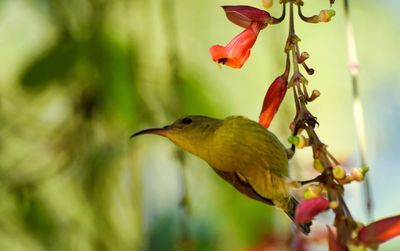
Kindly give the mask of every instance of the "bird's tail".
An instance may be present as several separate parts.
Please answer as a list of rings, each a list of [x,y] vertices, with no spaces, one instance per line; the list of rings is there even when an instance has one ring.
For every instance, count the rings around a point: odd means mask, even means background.
[[[291,218],[294,223],[295,221],[295,214],[296,208],[299,203],[298,202],[295,198],[291,197],[290,198],[287,209],[286,214]],[[306,235],[308,235],[310,232],[310,227],[312,224],[312,222],[307,222],[309,223],[301,224],[297,224],[296,222],[296,225],[300,231]]]

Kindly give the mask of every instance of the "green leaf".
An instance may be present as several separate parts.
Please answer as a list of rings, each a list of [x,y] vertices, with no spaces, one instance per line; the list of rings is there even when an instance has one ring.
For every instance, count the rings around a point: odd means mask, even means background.
[[[103,35],[97,35],[90,43],[90,61],[91,67],[97,71],[99,76],[94,83],[96,87],[102,94],[102,98],[105,105],[106,112],[118,121],[124,121],[129,123],[133,122],[137,112],[145,107],[139,95],[136,76],[137,74],[137,58],[135,55],[136,49],[134,44],[127,47],[108,37]]]
[[[80,58],[82,50],[82,43],[69,39],[61,40],[36,58],[24,71],[21,76],[21,85],[27,88],[42,88],[55,81],[60,81],[68,76]]]

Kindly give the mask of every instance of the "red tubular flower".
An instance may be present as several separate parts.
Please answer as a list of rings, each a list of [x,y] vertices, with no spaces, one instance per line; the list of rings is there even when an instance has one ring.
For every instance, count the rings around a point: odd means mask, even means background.
[[[281,75],[273,81],[273,82],[270,86],[265,96],[262,109],[259,118],[259,123],[266,128],[268,128],[274,116],[278,110],[281,103],[286,93],[287,89],[287,78],[283,75]]]
[[[377,248],[378,245],[388,240],[400,235],[400,215],[391,217],[376,221],[364,227],[359,231],[357,239],[362,244],[367,247],[373,248]]]
[[[262,27],[260,23],[252,23],[249,27],[239,34],[229,42],[226,46],[216,45],[212,46],[209,50],[212,57],[213,61],[229,66],[233,68],[241,68],[246,61],[250,55],[250,50],[254,44],[257,38],[258,34]]]
[[[248,58],[250,54],[250,50],[254,44],[260,31],[266,27],[271,18],[268,12],[249,6],[222,6],[228,19],[235,24],[240,26],[246,29],[229,42],[226,46],[216,45],[212,46],[209,50],[212,57],[213,61],[227,65],[233,68],[241,68]]]
[[[317,198],[308,199],[301,201],[297,207],[295,213],[295,219],[296,223],[301,224],[303,224],[312,221],[313,218],[318,214],[326,210],[329,206],[329,201],[322,197],[315,197]]]

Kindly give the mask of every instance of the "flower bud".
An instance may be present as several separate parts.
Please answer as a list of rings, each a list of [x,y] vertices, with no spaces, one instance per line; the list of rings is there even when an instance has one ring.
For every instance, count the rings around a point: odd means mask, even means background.
[[[339,206],[339,202],[337,201],[331,201],[329,204],[329,206],[330,208],[335,209]]]
[[[288,138],[288,143],[295,145],[295,146],[298,145],[300,140],[298,136],[293,136],[293,135]]]
[[[324,171],[324,167],[320,159],[314,159],[313,166],[316,171],[320,173],[322,173]]]
[[[274,116],[278,110],[282,102],[287,90],[287,79],[285,75],[280,75],[282,76],[277,77],[269,87],[267,92],[264,98],[262,109],[260,113],[259,119],[259,123],[266,128],[268,128]]]
[[[309,139],[302,135],[297,135],[299,136],[291,136],[288,138],[288,142],[291,144],[295,145],[296,147],[300,149],[304,148],[304,147],[309,145]]]
[[[364,175],[361,168],[353,168],[351,172],[351,175],[353,179],[360,182],[361,181],[364,179]]]
[[[273,0],[262,0],[262,5],[263,5],[265,9],[269,9],[273,4]]]
[[[363,166],[360,168],[363,175],[364,177],[365,175],[369,170],[369,167],[365,165],[366,166]]]
[[[262,29],[266,28],[271,18],[269,12],[254,7],[241,5],[242,6],[222,6],[225,12],[227,18],[233,23],[244,28],[248,28],[252,23],[258,23],[260,27],[260,29]]]
[[[310,102],[314,100],[320,96],[320,92],[317,90],[313,90],[310,97],[309,97],[308,101]]]
[[[300,135],[298,136],[299,140],[298,144],[295,146],[300,149],[304,148],[304,147],[309,145],[309,140],[305,137],[302,135]]]
[[[298,62],[301,63],[302,63],[309,58],[309,53],[305,52],[302,52],[299,58]]]
[[[334,10],[321,10],[318,17],[318,22],[329,22],[334,15],[335,17],[335,13],[336,14]]]
[[[345,170],[342,166],[338,165],[333,168],[333,175],[336,180],[340,180],[344,178],[346,174]]]
[[[310,199],[318,197],[322,196],[321,195],[322,190],[321,186],[317,185],[310,185],[304,192],[303,198],[304,197],[306,199]]]

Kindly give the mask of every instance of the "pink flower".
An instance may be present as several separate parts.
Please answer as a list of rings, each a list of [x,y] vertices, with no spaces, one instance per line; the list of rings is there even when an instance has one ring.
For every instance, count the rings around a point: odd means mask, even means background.
[[[229,66],[233,68],[241,68],[246,61],[250,55],[250,50],[254,44],[256,40],[261,27],[259,23],[252,23],[251,25],[238,35],[229,42],[226,46],[216,45],[212,46],[209,50],[212,57],[213,61],[219,63]]]
[[[295,213],[295,219],[296,223],[301,224],[303,224],[312,221],[313,218],[318,214],[326,210],[329,206],[329,201],[322,197],[315,197],[317,198],[308,199],[301,201],[297,207]]]
[[[278,110],[281,103],[286,93],[287,89],[287,79],[285,76],[281,75],[273,81],[273,82],[270,86],[265,96],[262,109],[259,118],[259,123],[266,128],[268,128],[274,116]]]

